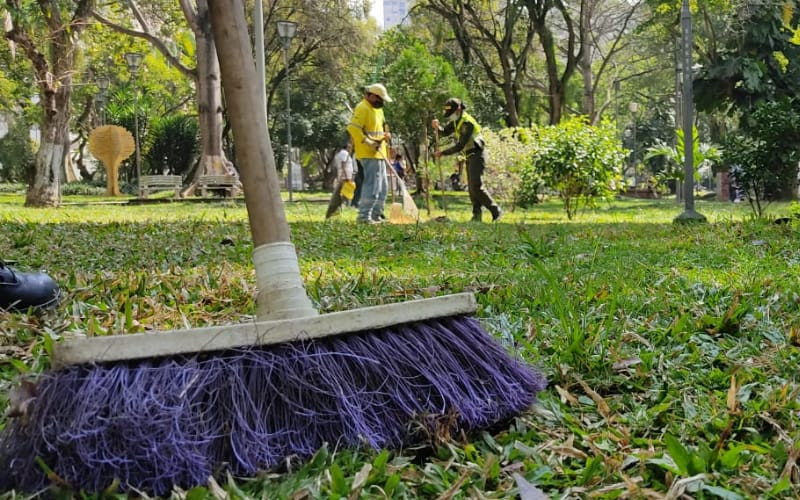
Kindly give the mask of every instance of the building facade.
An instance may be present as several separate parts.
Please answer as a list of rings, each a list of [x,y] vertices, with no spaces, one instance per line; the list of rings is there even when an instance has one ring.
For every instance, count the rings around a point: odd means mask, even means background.
[[[408,13],[408,0],[383,0],[383,29],[387,30],[399,24],[408,22],[406,18]]]

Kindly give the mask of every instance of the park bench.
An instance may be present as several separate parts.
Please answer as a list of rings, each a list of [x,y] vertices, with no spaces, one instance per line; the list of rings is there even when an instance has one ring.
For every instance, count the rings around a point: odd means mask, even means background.
[[[212,191],[217,190],[224,191],[226,197],[232,197],[237,188],[239,183],[237,177],[230,175],[201,175],[197,182],[197,189],[200,195],[201,196],[205,196],[207,191]]]
[[[145,198],[152,192],[171,189],[175,191],[175,196],[179,198],[182,185],[182,178],[178,175],[148,175],[146,176],[141,176],[139,183],[139,198]]]
[[[660,198],[660,194],[656,190],[649,187],[645,188],[637,188],[627,187],[622,194],[629,197],[638,198],[651,199]]]

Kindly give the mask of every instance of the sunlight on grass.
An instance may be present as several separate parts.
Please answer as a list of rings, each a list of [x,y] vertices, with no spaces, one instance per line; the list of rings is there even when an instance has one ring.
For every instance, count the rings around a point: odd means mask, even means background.
[[[505,426],[406,451],[335,450],[335,442],[305,463],[288,461],[288,470],[219,486],[226,491],[255,497],[290,496],[303,489],[312,497],[331,497],[347,492],[367,463],[373,467],[360,488],[363,497],[436,497],[456,485],[456,495],[507,499],[518,492],[511,473],[519,471],[552,497],[642,495],[652,491],[664,495],[677,479],[704,474],[703,492],[730,498],[800,496],[797,484],[780,481],[795,444],[800,388],[796,375],[800,354],[800,224],[774,225],[770,218],[789,213],[789,204],[773,204],[768,219],[754,220],[747,205],[698,200],[696,209],[708,217],[710,224],[684,226],[671,223],[684,208],[673,200],[616,200],[583,212],[570,222],[555,200],[525,210],[508,207],[500,224],[473,224],[466,192],[447,197],[447,221],[435,221],[446,212],[435,195],[429,221],[424,200],[416,200],[424,220],[421,224],[365,226],[355,224],[355,209],[345,207],[340,215],[326,222],[327,193],[295,193],[299,201],[285,205],[306,288],[314,303],[324,312],[466,291],[474,291],[480,305],[478,316],[504,346],[546,372],[550,385],[536,407]],[[0,196],[0,255],[24,268],[47,269],[67,293],[59,309],[43,316],[11,314],[0,317],[0,393],[5,394],[18,374],[46,369],[48,340],[73,335],[99,335],[252,321],[255,289],[247,214],[242,200],[135,204],[87,204],[104,198],[71,197],[58,209],[25,209],[22,194]],[[0,397],[0,414],[9,404]]]

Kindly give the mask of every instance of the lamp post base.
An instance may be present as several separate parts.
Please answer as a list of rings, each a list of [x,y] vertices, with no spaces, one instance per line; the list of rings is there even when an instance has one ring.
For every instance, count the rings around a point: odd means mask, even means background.
[[[707,222],[707,218],[703,215],[699,213],[692,209],[685,211],[673,219],[673,223],[681,223],[685,224],[692,223],[703,223]]]

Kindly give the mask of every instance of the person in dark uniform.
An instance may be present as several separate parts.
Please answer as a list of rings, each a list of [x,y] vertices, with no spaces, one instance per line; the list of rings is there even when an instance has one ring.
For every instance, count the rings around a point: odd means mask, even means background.
[[[480,222],[482,217],[482,207],[488,209],[492,217],[492,221],[496,221],[502,216],[502,211],[489,194],[484,185],[482,179],[487,159],[484,140],[480,133],[481,127],[473,117],[466,112],[464,103],[459,98],[451,98],[446,101],[444,108],[444,116],[447,121],[446,125],[442,128],[437,118],[432,121],[432,125],[442,136],[455,135],[456,144],[444,150],[435,152],[435,157],[438,158],[444,155],[452,155],[463,151],[466,157],[468,181],[468,191],[473,207],[473,213],[472,220]]]

